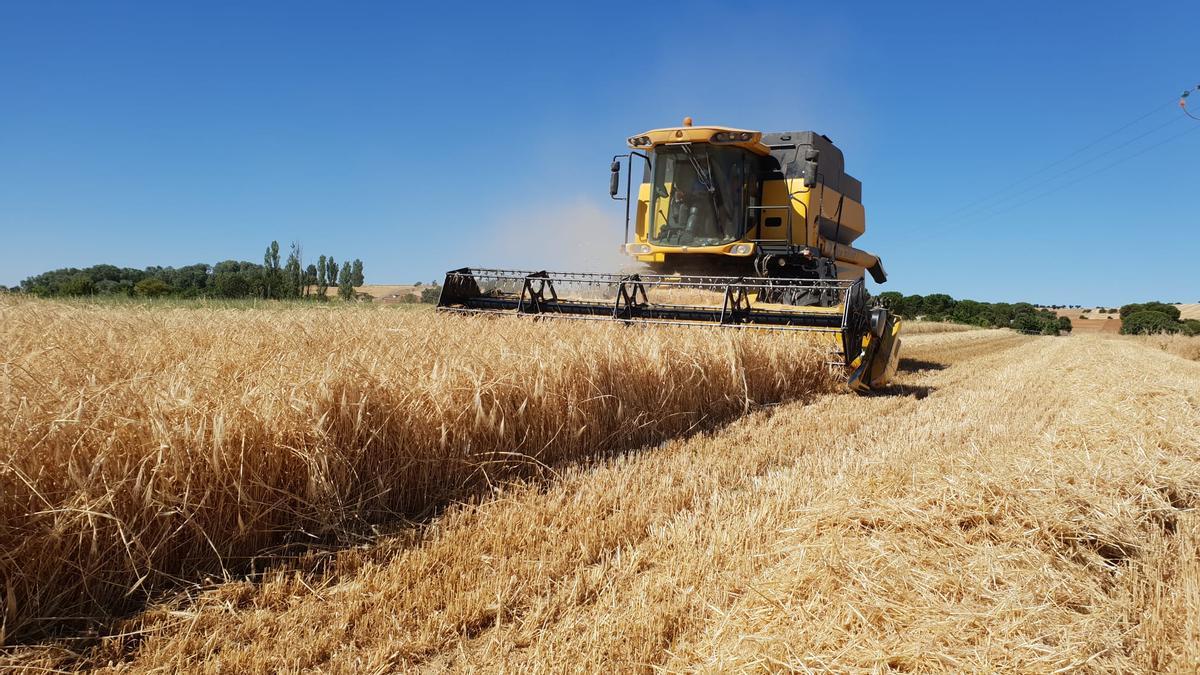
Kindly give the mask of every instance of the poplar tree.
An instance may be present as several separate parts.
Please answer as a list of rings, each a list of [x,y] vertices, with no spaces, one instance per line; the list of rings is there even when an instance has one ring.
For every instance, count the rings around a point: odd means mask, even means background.
[[[339,293],[343,300],[349,300],[353,298],[354,292],[354,287],[352,281],[353,274],[352,269],[352,263],[346,262],[341,265],[339,277]]]
[[[264,286],[264,298],[270,298],[277,297],[280,291],[280,283],[279,248],[278,242],[273,240],[266,249],[264,256],[263,274]]]
[[[327,257],[323,254],[318,257],[316,272],[317,296],[322,299],[325,297],[329,284],[327,273]]]

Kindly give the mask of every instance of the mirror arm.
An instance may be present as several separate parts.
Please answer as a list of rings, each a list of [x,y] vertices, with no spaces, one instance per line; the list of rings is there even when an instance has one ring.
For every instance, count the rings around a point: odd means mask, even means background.
[[[632,181],[632,161],[635,156],[641,158],[649,169],[650,161],[648,155],[635,151],[629,153],[614,155],[610,167],[610,199],[625,202],[625,243],[629,243],[629,235]],[[627,167],[625,193],[624,197],[618,197],[621,165],[621,159],[626,159]]]

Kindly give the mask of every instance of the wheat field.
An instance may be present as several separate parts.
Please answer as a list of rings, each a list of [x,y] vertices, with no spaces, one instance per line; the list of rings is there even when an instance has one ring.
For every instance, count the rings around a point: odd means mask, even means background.
[[[68,470],[68,438],[106,462],[112,449],[89,439],[128,434],[143,463],[169,467],[147,508],[146,491],[130,491],[129,513],[173,514],[185,483],[208,495],[206,528],[240,538],[237,519],[216,519],[217,508],[241,509],[236,490],[260,490],[250,502],[270,503],[263,476],[302,471],[322,488],[299,495],[312,480],[287,482],[290,500],[269,519],[306,533],[432,503],[452,504],[423,522],[260,560],[253,576],[156,583],[165,590],[87,640],[18,641],[0,662],[14,668],[135,672],[664,671],[1196,671],[1200,662],[1200,365],[1142,341],[1094,336],[1036,337],[991,329],[908,336],[897,385],[877,396],[855,397],[828,380],[813,345],[781,345],[773,335],[611,330],[590,326],[478,323],[447,317],[310,310],[312,315],[133,310],[115,317],[83,306],[4,305],[5,392],[4,408],[7,489],[14,465],[27,474],[39,465],[69,487],[106,485],[109,468]],[[623,434],[593,427],[538,459],[541,471],[521,471],[463,503],[462,469],[424,467],[415,478],[390,465],[376,435],[352,435],[360,404],[397,389],[464,406],[465,427],[448,448],[509,418],[539,380],[543,388],[589,402],[597,387],[613,396],[588,419],[606,419],[620,400],[622,418],[674,420],[664,411],[692,411],[662,430]],[[206,487],[235,475],[227,441],[215,459],[211,432],[198,436],[199,419],[221,410],[229,417],[222,439],[256,430],[254,477]],[[337,448],[372,447],[348,469],[313,468],[324,432],[314,419],[337,420]],[[124,555],[120,532],[54,512],[74,528],[66,554],[88,564],[87,536],[98,530]],[[432,405],[377,433],[411,433],[448,413]],[[40,457],[21,447],[42,435],[16,434],[40,422],[56,453]],[[385,487],[359,474],[385,466],[384,482],[420,489],[369,501]],[[506,356],[531,356],[566,372],[512,368]],[[710,409],[728,424],[697,424],[699,409]],[[6,501],[2,522],[9,527],[23,512]],[[242,553],[279,541],[258,533]],[[97,512],[99,493],[70,501]],[[86,334],[79,360],[61,353]],[[451,458],[453,468],[480,463],[473,454]],[[118,392],[123,407],[90,408]],[[132,464],[112,474],[138,485]],[[542,410],[568,416],[572,408],[561,401]],[[186,455],[159,459],[154,443]],[[204,549],[185,528],[190,556]],[[178,330],[170,356],[155,352]],[[392,393],[387,409],[412,399]],[[695,408],[699,386],[712,401]],[[307,435],[287,435],[303,419]],[[543,422],[539,438],[559,438]],[[171,573],[195,572],[191,561]]]
[[[905,335],[933,334],[934,333],[950,333],[972,331],[981,329],[979,327],[970,325],[946,322],[922,321],[904,321],[902,329]]]
[[[154,591],[208,574],[246,568],[256,557],[283,547],[317,544],[397,518],[425,518],[447,503],[499,485],[517,474],[550,470],[563,460],[646,445],[743,414],[756,406],[812,396],[833,387],[823,352],[804,336],[679,330],[657,331],[593,324],[541,324],[363,308],[255,310],[122,307],[9,300],[0,305],[0,575],[8,599],[3,629],[10,639],[55,629],[65,623],[89,623],[135,607]]]

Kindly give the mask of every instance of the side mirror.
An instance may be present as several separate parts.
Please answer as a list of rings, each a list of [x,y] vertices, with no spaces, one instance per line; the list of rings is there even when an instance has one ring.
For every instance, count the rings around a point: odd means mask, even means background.
[[[814,161],[806,161],[804,167],[804,186],[807,188],[812,188],[816,186],[817,182],[818,164]]]
[[[804,174],[804,186],[807,188],[812,188],[816,186],[819,166],[819,158],[820,152],[814,149],[810,149],[805,153]]]
[[[620,165],[620,161],[613,161],[610,168],[611,172],[610,179],[610,197],[615,198],[619,191]]]

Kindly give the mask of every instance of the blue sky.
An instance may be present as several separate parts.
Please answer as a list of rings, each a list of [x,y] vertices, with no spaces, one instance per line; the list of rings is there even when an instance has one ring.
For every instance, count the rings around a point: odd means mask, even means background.
[[[459,3],[171,3],[6,1],[0,4],[0,283],[11,285],[44,269],[104,262],[135,267],[260,258],[267,241],[301,241],[308,256],[361,257],[370,283],[428,281],[462,265],[605,266],[622,238],[623,210],[606,196],[608,162],[627,136],[682,119],[765,130],[816,129],[843,147],[849,171],[863,180],[869,230],[860,243],[881,256],[892,278],[883,290],[1053,303],[1113,304],[1146,299],[1198,302],[1200,131],[1172,105],[1180,90],[1200,83],[1199,3],[1033,2],[873,3],[558,3],[545,6]]]

